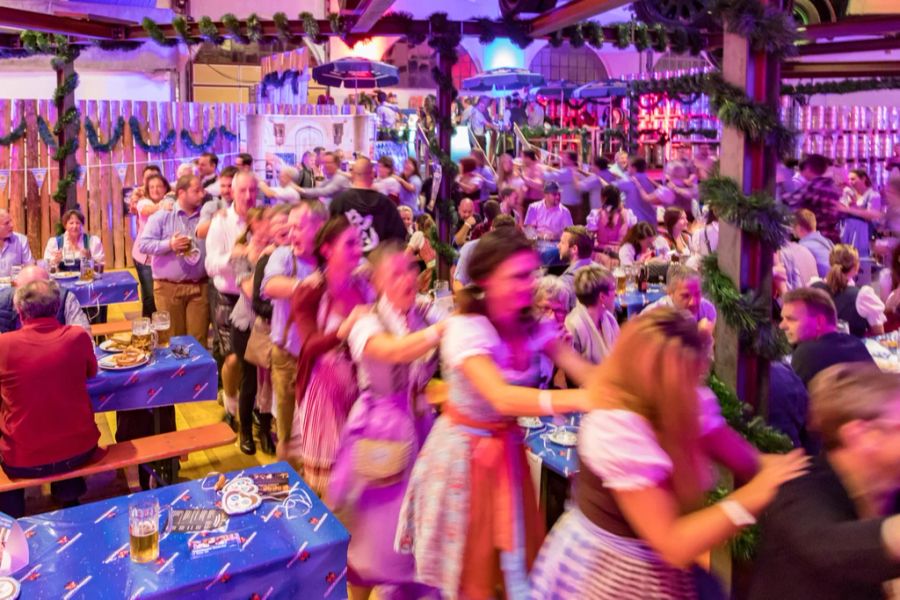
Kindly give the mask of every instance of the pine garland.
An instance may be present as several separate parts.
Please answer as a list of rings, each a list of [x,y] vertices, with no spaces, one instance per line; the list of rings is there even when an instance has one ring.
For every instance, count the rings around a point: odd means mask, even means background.
[[[261,41],[263,37],[261,22],[259,16],[255,13],[251,13],[247,18],[245,22],[246,34],[246,38],[253,43],[257,43]]]
[[[287,16],[284,12],[276,12],[272,18],[276,28],[278,37],[283,42],[288,42],[293,36],[289,26],[289,20]]]
[[[249,43],[249,39],[243,34],[240,21],[233,13],[227,13],[221,17],[222,24],[228,32],[231,39],[239,44],[245,45]]]
[[[719,268],[717,255],[713,253],[704,258],[702,263],[703,277],[702,287],[705,297],[711,300],[726,323],[737,332],[742,342],[749,344],[755,354],[769,361],[778,359],[788,353],[789,347],[782,331],[778,329],[772,320],[770,300],[754,291],[740,292],[730,278]]]
[[[149,17],[145,17],[142,21],[142,27],[154,42],[163,47],[172,47],[178,44],[178,40],[167,38],[160,28],[158,24]]]
[[[797,42],[801,39],[792,16],[773,5],[764,5],[758,0],[716,0],[712,9],[714,16],[720,20],[727,31],[748,38],[753,51],[766,53],[778,59],[797,55]]]
[[[733,179],[720,176],[714,176],[702,182],[700,186],[700,199],[713,210],[718,217],[732,224],[747,234],[757,237],[772,250],[780,249],[787,241],[787,233],[790,222],[787,209],[766,192],[756,192],[746,197]]]
[[[181,42],[188,46],[199,44],[201,40],[192,36],[190,33],[190,27],[185,17],[181,16],[178,16],[172,19],[172,26],[178,35]]]
[[[806,96],[822,94],[845,94],[868,91],[895,89],[900,89],[900,77],[881,77],[879,78],[803,83],[795,85],[782,84],[781,89],[782,96]]]
[[[299,16],[300,19],[303,23],[304,34],[313,40],[317,38],[320,34],[318,23],[314,16],[309,12],[301,12]]]
[[[89,145],[94,152],[105,154],[111,152],[121,139],[124,132],[125,124],[125,119],[121,116],[119,116],[113,129],[106,143],[100,141],[99,135],[94,124],[87,118],[84,119],[85,132]]]
[[[174,129],[170,129],[159,144],[151,144],[145,141],[141,128],[140,121],[134,116],[129,117],[129,124],[135,144],[139,146],[144,152],[158,154],[165,154],[172,148],[176,141],[177,135]]]
[[[182,144],[191,151],[197,153],[209,152],[214,145],[219,131],[214,127],[208,133],[204,141],[198,143],[194,141],[189,131],[183,128],[180,135]]]
[[[36,119],[38,134],[44,144],[50,149],[55,151],[58,147],[58,143],[56,138],[53,134],[47,122],[42,116],[38,115]]]
[[[18,125],[5,135],[0,136],[0,145],[5,146],[9,146],[24,137],[27,128],[27,124],[24,117],[21,117]]]
[[[219,45],[225,40],[219,33],[218,28],[210,17],[204,16],[198,20],[198,28],[202,39],[207,42],[212,44]]]
[[[77,73],[73,73],[67,76],[62,85],[56,87],[53,93],[52,97],[53,103],[59,103],[67,96],[75,91],[79,84],[79,78]]]

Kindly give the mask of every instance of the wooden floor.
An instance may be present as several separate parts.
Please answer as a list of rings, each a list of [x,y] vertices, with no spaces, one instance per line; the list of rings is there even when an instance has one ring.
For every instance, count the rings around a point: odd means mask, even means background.
[[[248,456],[242,453],[236,443],[228,446],[190,454],[187,461],[181,461],[180,480],[200,479],[212,472],[227,472],[275,462],[274,456],[264,454],[257,449],[256,456]],[[90,502],[138,491],[137,467],[133,467],[123,472],[111,472],[87,478],[88,490],[81,502]],[[216,401],[176,404],[177,429],[181,429],[211,424],[223,420],[224,410]],[[42,488],[32,488],[26,491],[27,514],[35,514],[57,509],[49,494],[49,485]],[[116,425],[114,411],[94,415],[101,434],[100,444],[113,443]],[[140,303],[115,304],[109,307],[108,321],[124,319],[126,313],[140,312]]]

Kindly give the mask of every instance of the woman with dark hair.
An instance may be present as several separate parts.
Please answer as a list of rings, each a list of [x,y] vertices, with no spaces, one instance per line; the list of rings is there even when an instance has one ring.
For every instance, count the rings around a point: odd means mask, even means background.
[[[532,572],[530,597],[536,600],[551,598],[590,598],[596,600],[618,600],[624,598],[661,598],[680,600],[715,597],[698,593],[698,582],[704,582],[704,590],[717,587],[695,564],[697,557],[724,542],[755,520],[773,498],[780,484],[802,474],[807,460],[799,450],[787,455],[768,457],[757,473],[758,458],[749,445],[725,424],[713,393],[700,388],[708,370],[712,337],[679,309],[658,308],[627,322],[611,351],[598,368],[589,390],[592,405],[582,421],[578,444],[580,470],[574,506],[554,525]],[[713,506],[706,506],[706,492],[714,483],[712,462],[720,463],[746,482]]]
[[[418,163],[415,158],[409,157],[404,161],[402,172],[394,176],[400,186],[399,201],[399,205],[409,207],[413,212],[414,216],[422,213],[422,208],[420,200],[423,183],[419,173],[419,168]]]
[[[105,255],[101,240],[98,236],[90,235],[84,231],[86,220],[83,214],[77,209],[69,209],[63,215],[60,221],[65,233],[48,239],[44,254],[44,260],[58,264],[60,270],[67,271],[76,271],[80,269],[80,259],[89,257],[98,263],[104,263]]]
[[[174,201],[165,197],[172,191],[169,182],[158,172],[151,171],[145,180],[145,194],[135,203],[134,211],[137,216],[137,233],[134,239],[138,239],[149,217],[158,210],[171,210],[174,205]],[[156,310],[153,294],[153,280],[149,257],[140,251],[137,242],[132,246],[132,254],[140,285],[140,291],[142,306],[142,316],[150,318]]]
[[[886,320],[885,305],[871,287],[866,285],[857,287],[854,280],[860,269],[859,255],[854,247],[846,244],[836,244],[829,255],[830,269],[824,281],[813,282],[812,286],[823,290],[830,294],[837,308],[838,319],[846,322],[852,335],[859,337],[864,337],[869,334],[876,335],[884,332],[883,326]]]
[[[663,238],[666,242],[668,246],[669,255],[676,255],[685,257],[690,255],[690,251],[691,237],[688,231],[688,218],[686,212],[680,207],[671,206],[666,208],[663,217],[664,231]]]
[[[546,355],[577,383],[584,383],[592,368],[564,341],[558,325],[534,320],[533,299],[540,261],[529,239],[513,228],[503,227],[484,235],[474,249],[469,272],[474,283],[458,292],[458,314],[448,319],[441,346],[442,371],[449,387],[449,400],[430,434],[415,465],[400,514],[396,543],[399,550],[415,555],[418,581],[440,589],[446,597],[493,598],[498,585],[503,585],[509,598],[522,598],[527,592],[527,571],[543,536],[521,434],[515,416],[538,416],[581,411],[586,399],[583,390],[535,390],[540,376],[540,354]]]
[[[870,241],[873,228],[884,217],[881,196],[873,189],[871,180],[867,172],[863,169],[854,169],[849,172],[848,185],[844,190],[839,208],[845,215],[841,225],[841,243],[852,245],[857,249],[859,256],[865,258],[870,256]]]
[[[296,389],[298,407],[294,414],[291,439],[288,443],[289,454],[303,463],[304,480],[321,496],[329,479],[337,448],[339,436],[358,393],[352,363],[345,343],[354,323],[364,311],[362,305],[372,302],[373,296],[367,281],[356,272],[363,254],[359,229],[341,214],[327,221],[316,237],[316,256],[320,275],[307,284],[298,286],[291,303],[295,326],[303,343],[298,358]]]
[[[718,244],[719,234],[719,225],[716,213],[711,207],[707,212],[704,225],[693,233],[691,237],[690,249],[693,256],[702,257],[716,252]]]
[[[621,199],[621,192],[615,185],[605,185],[601,191],[601,207],[591,211],[587,218],[587,229],[595,235],[595,245],[607,251],[617,252],[620,245],[627,232],[629,227],[635,220],[631,212],[623,207]]]
[[[657,243],[658,235],[651,225],[644,221],[640,221],[631,227],[628,231],[620,244],[618,254],[620,265],[625,266],[649,261],[654,255],[654,246]]]
[[[479,207],[481,196],[481,189],[484,184],[484,180],[477,171],[477,163],[473,158],[467,157],[460,160],[460,172],[456,180],[456,201],[458,202],[465,198],[471,199],[475,205],[476,212],[479,212]]]

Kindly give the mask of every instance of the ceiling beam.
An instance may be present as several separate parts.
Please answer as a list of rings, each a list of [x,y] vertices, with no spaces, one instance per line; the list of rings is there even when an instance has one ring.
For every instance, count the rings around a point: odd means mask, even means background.
[[[810,62],[803,63],[791,61],[782,64],[781,74],[782,79],[837,78],[895,76],[900,75],[900,61],[835,62],[814,63]]]
[[[805,44],[798,46],[798,54],[801,56],[812,56],[834,54],[844,54],[861,52],[880,51],[891,50],[900,48],[900,37],[888,37],[883,38],[826,43]]]
[[[535,37],[541,37],[575,24],[597,15],[631,3],[630,0],[571,0],[570,2],[540,15],[531,21],[531,34]]]
[[[350,31],[356,34],[365,34],[378,22],[391,7],[395,0],[350,0],[341,12],[342,15],[349,15],[357,18]]]
[[[7,7],[0,7],[0,26],[26,29],[46,33],[67,35],[90,39],[119,40],[123,38],[125,29],[122,25],[108,23],[94,17],[78,18],[20,10]]]
[[[807,26],[803,32],[804,37],[809,40],[826,39],[833,39],[842,37],[887,35],[900,34],[900,15],[866,15],[868,16],[846,18],[836,22],[813,24]]]

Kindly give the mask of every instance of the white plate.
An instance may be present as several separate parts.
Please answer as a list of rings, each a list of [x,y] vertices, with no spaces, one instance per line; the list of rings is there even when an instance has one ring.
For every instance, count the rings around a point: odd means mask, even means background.
[[[123,352],[122,348],[114,343],[113,340],[106,340],[99,344],[99,348],[104,351],[113,354],[117,354]]]
[[[74,271],[61,271],[56,273],[51,274],[51,277],[55,279],[62,280],[70,279],[79,277],[81,273]]]
[[[115,354],[101,358],[98,362],[99,367],[106,370],[127,370],[137,368],[146,365],[151,358],[146,354],[143,359],[133,365],[119,366],[115,361]]]
[[[562,446],[571,447],[577,445],[577,434],[572,431],[564,429],[558,429],[550,434],[546,437],[552,442]]]
[[[544,423],[537,417],[518,417],[517,420],[517,424],[521,427],[529,429],[535,429],[539,428],[544,427]]]

